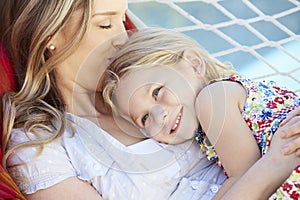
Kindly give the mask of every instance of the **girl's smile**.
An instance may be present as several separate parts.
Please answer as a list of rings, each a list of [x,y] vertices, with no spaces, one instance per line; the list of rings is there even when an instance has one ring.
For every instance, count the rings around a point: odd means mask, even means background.
[[[171,129],[170,134],[174,134],[172,135],[176,134],[178,129],[179,129],[181,121],[182,113],[182,109],[181,107],[180,111],[175,119],[175,124],[174,122],[170,124],[174,124],[173,125]]]

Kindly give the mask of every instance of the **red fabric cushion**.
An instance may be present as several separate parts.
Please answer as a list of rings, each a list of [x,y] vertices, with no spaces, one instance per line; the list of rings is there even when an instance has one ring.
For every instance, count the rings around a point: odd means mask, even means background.
[[[16,90],[16,79],[14,75],[12,64],[9,57],[7,52],[4,47],[2,43],[0,41],[0,78],[1,76],[0,83],[0,98],[2,99],[3,94],[8,91]],[[2,139],[2,123],[0,123],[0,135]],[[0,118],[2,122],[2,113],[1,111]],[[0,150],[0,158],[2,158],[1,149]],[[2,109],[2,100],[0,104],[1,106]]]
[[[12,64],[9,57],[7,52],[1,42],[0,43],[0,78],[1,76],[0,83],[0,94],[1,100],[3,95],[3,94],[8,91],[16,90],[16,81],[15,76],[13,70]],[[0,157],[1,161],[0,170],[0,199],[25,199],[14,182],[13,181],[2,165],[2,148],[0,148]],[[0,117],[1,121],[0,126],[0,135],[2,139],[2,100],[0,104],[1,106],[1,112]]]
[[[8,91],[15,90],[16,90],[16,79],[14,75],[12,64],[9,57],[7,52],[4,47],[2,43],[0,41],[0,78],[1,76],[0,83],[0,98],[2,99],[3,94]],[[0,135],[2,139],[2,123],[0,123]],[[2,120],[2,110],[0,116],[1,122]],[[2,158],[1,149],[0,150],[0,158]],[[2,100],[0,104],[1,106],[2,109]]]
[[[3,93],[6,92],[5,89],[10,90],[15,90],[16,88],[16,81],[12,66],[12,64],[7,52],[2,43],[0,41],[0,58],[1,76],[2,74],[1,81],[0,95],[2,98]],[[6,76],[3,76],[4,75]]]
[[[135,25],[127,15],[126,14],[126,18],[125,29],[128,30],[136,30],[137,28]]]

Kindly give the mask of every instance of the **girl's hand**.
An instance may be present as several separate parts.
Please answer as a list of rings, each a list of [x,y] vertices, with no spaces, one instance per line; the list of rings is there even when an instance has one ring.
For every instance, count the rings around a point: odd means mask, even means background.
[[[300,157],[300,107],[290,112],[290,113],[287,117],[281,124],[279,129],[277,130],[276,134],[279,134],[283,139],[290,138],[294,136],[297,136],[282,147],[282,152],[284,155],[288,155],[293,153],[297,153],[295,154]]]

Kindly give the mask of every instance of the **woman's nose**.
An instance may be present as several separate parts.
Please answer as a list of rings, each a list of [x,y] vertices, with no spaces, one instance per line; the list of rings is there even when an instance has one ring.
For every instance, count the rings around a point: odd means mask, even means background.
[[[121,34],[119,34],[115,37],[114,37],[112,41],[112,45],[117,48],[118,48],[124,44],[128,39],[128,36],[126,30],[125,32],[125,28],[124,30],[119,33]]]

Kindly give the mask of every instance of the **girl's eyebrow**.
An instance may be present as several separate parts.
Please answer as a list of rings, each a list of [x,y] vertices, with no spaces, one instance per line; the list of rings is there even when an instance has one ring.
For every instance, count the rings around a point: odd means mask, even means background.
[[[142,127],[139,122],[138,119],[141,117],[137,116],[133,116],[131,113],[130,116],[129,116],[132,121],[133,124],[139,127]]]
[[[138,118],[140,117],[134,117],[136,118],[131,117],[135,125],[140,126],[139,122],[138,124]]]
[[[130,117],[136,125],[140,126],[139,119],[140,119],[140,115],[143,115],[141,114],[139,114],[136,116],[131,113],[130,116]],[[144,87],[146,87],[145,95],[149,95],[149,93],[152,97],[152,90],[154,86],[153,84],[149,85],[144,85]],[[143,111],[141,112],[143,113]]]

